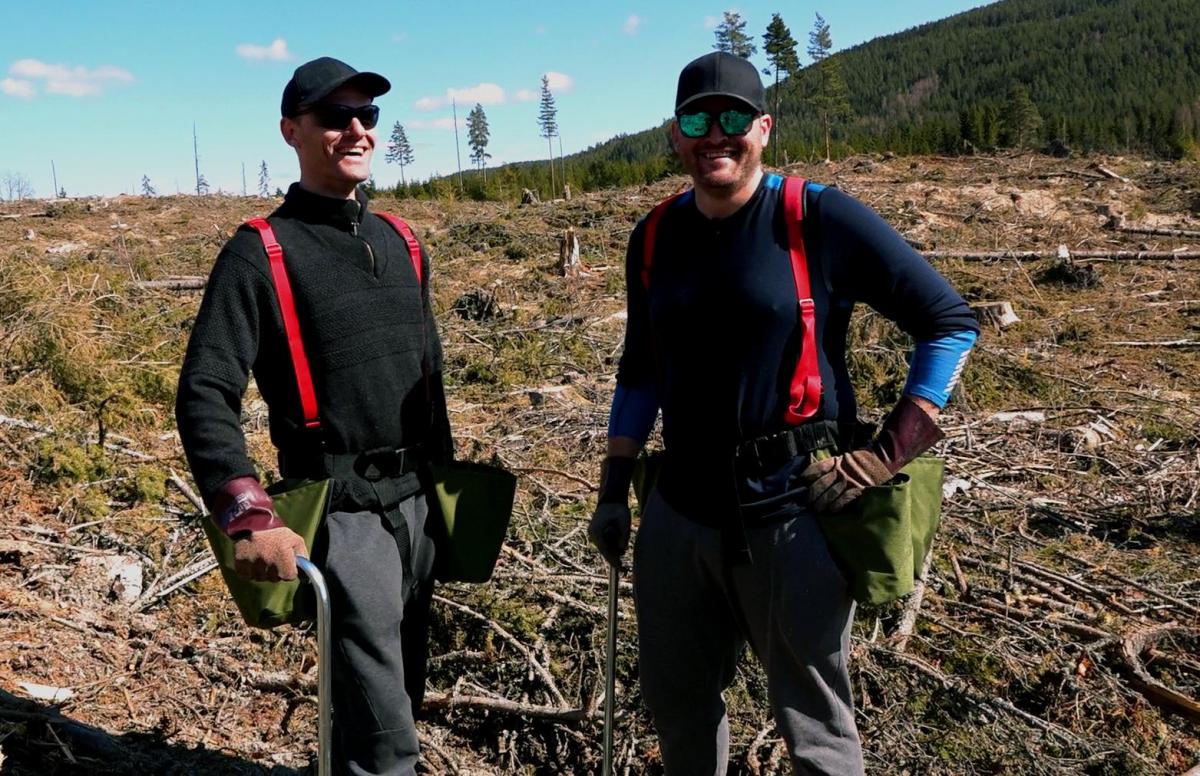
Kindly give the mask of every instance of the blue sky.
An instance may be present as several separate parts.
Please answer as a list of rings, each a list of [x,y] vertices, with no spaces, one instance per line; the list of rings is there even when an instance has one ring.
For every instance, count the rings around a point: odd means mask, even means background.
[[[383,162],[384,145],[395,120],[405,125],[417,159],[405,175],[423,177],[457,169],[449,97],[456,96],[464,168],[468,166],[464,115],[479,100],[490,122],[492,164],[546,157],[546,141],[537,135],[537,98],[542,74],[551,74],[563,150],[569,155],[621,132],[634,132],[656,125],[670,114],[677,71],[690,59],[712,49],[713,28],[728,5],[681,0],[629,2],[467,2],[323,3],[295,0],[285,4],[222,0],[193,3],[0,0],[0,172],[24,175],[39,197],[52,194],[52,160],[60,187],[72,195],[138,192],[143,174],[163,194],[194,189],[192,127],[197,127],[201,171],[214,191],[241,193],[243,163],[249,192],[256,191],[259,164],[266,161],[274,190],[299,176],[295,157],[277,133],[279,96],[294,67],[309,59],[328,54],[390,78],[394,89],[381,98],[380,140],[373,169],[377,183],[389,185],[400,179],[399,167]],[[825,16],[837,50],[982,5],[982,0],[923,0],[917,4],[880,0],[845,0],[819,8],[743,0],[736,4],[761,50],[761,36],[773,13],[780,12],[799,44],[802,62],[815,11]],[[766,67],[761,51],[752,60]]]

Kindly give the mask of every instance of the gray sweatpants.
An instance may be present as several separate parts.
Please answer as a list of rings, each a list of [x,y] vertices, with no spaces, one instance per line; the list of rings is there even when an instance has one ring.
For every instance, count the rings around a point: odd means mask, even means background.
[[[855,724],[847,665],[849,634],[854,605],[815,519],[809,514],[746,531],[754,563],[729,567],[723,561],[720,530],[699,525],[676,512],[655,491],[640,523],[634,551],[634,594],[637,613],[641,689],[658,734],[666,774],[685,776],[719,776],[727,771],[729,726],[722,694],[734,679],[737,660],[748,641],[767,675],[769,703],[797,774],[863,774],[862,752]]]
[[[419,709],[424,690],[428,623],[435,544],[425,531],[427,504],[422,493],[405,499],[385,513],[370,511],[342,511],[329,513],[314,554],[329,584],[332,612],[333,770],[342,776],[409,776],[415,772],[419,746],[413,711]]]

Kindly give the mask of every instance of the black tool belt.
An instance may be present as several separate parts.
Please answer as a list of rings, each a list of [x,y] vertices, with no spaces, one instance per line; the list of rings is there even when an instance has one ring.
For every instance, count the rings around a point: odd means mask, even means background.
[[[745,474],[760,474],[775,471],[793,459],[824,449],[839,449],[841,440],[838,423],[834,421],[814,421],[749,440],[738,445],[735,453],[738,469]]]
[[[328,453],[319,451],[305,452],[279,452],[280,471],[287,477],[314,478],[360,479],[369,482],[398,478],[417,470],[423,458],[420,444],[402,448],[382,448],[356,453]]]

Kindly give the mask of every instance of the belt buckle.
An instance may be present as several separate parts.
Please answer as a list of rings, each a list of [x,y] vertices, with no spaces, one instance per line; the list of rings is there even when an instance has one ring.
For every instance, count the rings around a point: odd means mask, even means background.
[[[353,467],[355,473],[364,480],[371,482],[376,482],[388,477],[397,477],[403,470],[403,450],[391,449],[382,449],[361,453],[356,457]]]

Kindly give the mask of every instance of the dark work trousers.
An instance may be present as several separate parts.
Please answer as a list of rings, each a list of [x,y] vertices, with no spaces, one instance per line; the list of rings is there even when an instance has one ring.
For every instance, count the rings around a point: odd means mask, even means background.
[[[727,771],[729,727],[723,693],[734,679],[737,660],[748,642],[763,665],[767,678],[769,702],[796,774],[863,774],[861,747],[856,728],[847,664],[854,603],[814,518],[806,512],[786,520],[746,530],[754,563],[730,566],[724,562],[720,530],[699,525],[676,512],[655,492],[650,498],[638,531],[634,554],[634,590],[638,627],[641,689],[659,737],[665,772],[670,776],[719,776]]]
[[[333,764],[338,776],[408,776],[415,773],[419,747],[414,718],[423,697],[426,670],[428,621],[433,582],[434,542],[426,533],[427,502],[421,492],[386,510],[330,512],[313,555],[322,566],[330,590],[332,617]]]

